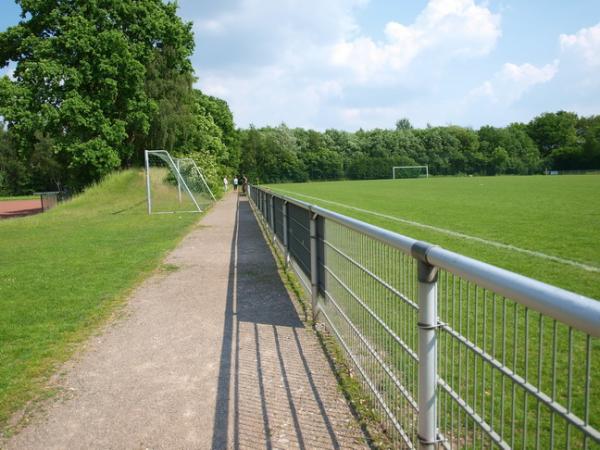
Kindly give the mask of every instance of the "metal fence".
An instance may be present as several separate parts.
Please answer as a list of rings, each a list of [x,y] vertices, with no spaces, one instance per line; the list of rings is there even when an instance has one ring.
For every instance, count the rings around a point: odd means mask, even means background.
[[[39,194],[43,213],[56,206],[59,203],[70,199],[70,193],[67,191],[51,191],[47,192],[38,192],[34,194],[38,196]]]
[[[600,302],[519,275],[478,261],[261,188],[251,187],[250,198],[255,210],[267,226],[312,299],[314,313],[338,339],[380,412],[389,435],[398,448],[600,448]]]

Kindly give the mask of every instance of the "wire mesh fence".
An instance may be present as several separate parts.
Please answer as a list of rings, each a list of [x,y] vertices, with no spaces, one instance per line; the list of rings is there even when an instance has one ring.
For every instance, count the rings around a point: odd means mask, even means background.
[[[148,205],[149,213],[198,212],[202,211],[212,203],[215,199],[200,169],[192,158],[173,158],[167,151],[161,150],[146,151],[146,174]]]
[[[289,257],[303,284],[313,296],[313,309],[336,337],[353,365],[366,392],[370,394],[388,434],[398,448],[600,448],[600,338],[600,303],[373,226],[339,214],[252,186],[250,196],[255,210],[272,232],[272,236]]]
[[[494,292],[480,287],[446,271],[441,271],[439,284],[440,338],[439,360],[440,392],[439,400],[440,418],[439,427],[453,447],[488,447],[494,445],[513,448],[597,448],[600,425],[600,388],[592,385],[592,374],[600,372],[600,348],[598,339]]]

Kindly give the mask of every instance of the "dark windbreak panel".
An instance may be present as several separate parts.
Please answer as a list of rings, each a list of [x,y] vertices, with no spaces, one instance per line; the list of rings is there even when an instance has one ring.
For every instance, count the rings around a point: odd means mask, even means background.
[[[310,212],[294,204],[288,203],[288,245],[290,254],[296,261],[307,277],[310,278]]]

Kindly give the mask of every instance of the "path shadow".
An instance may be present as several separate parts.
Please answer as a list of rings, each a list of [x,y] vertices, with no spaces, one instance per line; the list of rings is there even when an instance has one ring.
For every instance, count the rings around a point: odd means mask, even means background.
[[[240,196],[231,251],[231,260],[220,362],[215,418],[213,425],[212,449],[239,448],[349,448],[341,442],[348,438],[346,425],[348,410],[339,407],[340,397],[334,382],[333,387],[328,367],[312,367],[314,359],[305,351],[303,324],[278,274],[275,260],[264,240],[257,222],[246,199]],[[316,343],[316,350],[322,351]]]

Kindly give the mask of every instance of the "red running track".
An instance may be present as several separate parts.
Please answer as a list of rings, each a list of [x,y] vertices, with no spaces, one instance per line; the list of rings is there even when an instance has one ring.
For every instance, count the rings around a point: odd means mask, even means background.
[[[35,199],[33,200],[12,200],[0,201],[0,219],[4,219],[9,218],[25,216],[35,214],[42,212],[41,199]]]

